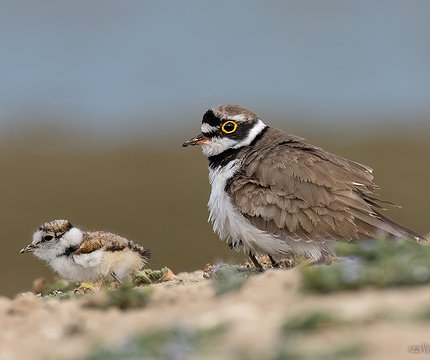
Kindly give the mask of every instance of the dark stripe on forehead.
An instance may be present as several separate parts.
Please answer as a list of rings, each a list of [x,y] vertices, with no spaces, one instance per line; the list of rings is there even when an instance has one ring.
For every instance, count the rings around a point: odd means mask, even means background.
[[[212,110],[210,108],[204,115],[202,121],[202,123],[206,123],[212,126],[217,126],[220,124],[221,120],[215,116]]]

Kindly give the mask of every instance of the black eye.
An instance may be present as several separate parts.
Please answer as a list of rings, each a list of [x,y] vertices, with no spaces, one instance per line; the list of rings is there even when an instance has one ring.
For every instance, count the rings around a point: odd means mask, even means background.
[[[221,129],[224,133],[229,134],[235,132],[237,128],[237,123],[233,121],[226,121],[221,127]]]
[[[53,236],[51,235],[47,235],[42,238],[42,242],[49,241],[53,239]]]

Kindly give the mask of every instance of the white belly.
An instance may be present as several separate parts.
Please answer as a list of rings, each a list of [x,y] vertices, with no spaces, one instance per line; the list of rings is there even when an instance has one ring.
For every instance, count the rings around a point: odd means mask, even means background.
[[[124,279],[129,276],[132,272],[139,270],[144,264],[138,253],[130,250],[126,250],[119,252],[106,252],[102,250],[97,250],[90,253],[77,255],[56,257],[50,264],[55,271],[63,278],[73,281],[81,281],[113,280],[112,272],[120,279]]]
[[[280,255],[285,254],[291,251],[291,247],[282,239],[278,238],[256,228],[237,210],[225,190],[226,182],[240,169],[241,165],[240,160],[233,160],[226,165],[213,169],[209,168],[209,179],[212,186],[212,190],[208,204],[209,212],[209,221],[212,222],[214,232],[218,234],[222,240],[229,240],[235,243],[242,242],[245,252],[260,252],[275,255]]]
[[[53,267],[51,268],[58,273],[60,277],[72,281],[80,282],[87,281],[95,281],[100,278],[100,274],[97,267],[85,267],[81,265],[76,263],[71,257],[62,256],[54,258],[49,264]]]
[[[315,242],[296,238],[282,237],[278,237],[254,227],[237,209],[224,189],[228,180],[240,169],[241,165],[240,160],[233,160],[226,165],[213,169],[209,168],[209,179],[212,186],[210,198],[208,203],[209,213],[209,220],[213,226],[214,232],[218,234],[222,240],[227,240],[235,244],[241,244],[246,252],[258,253],[268,254],[276,258],[281,257],[287,254],[295,254],[308,257],[314,259],[320,259],[323,255],[322,248]],[[323,246],[325,252],[333,252],[329,249],[334,246],[327,241]]]

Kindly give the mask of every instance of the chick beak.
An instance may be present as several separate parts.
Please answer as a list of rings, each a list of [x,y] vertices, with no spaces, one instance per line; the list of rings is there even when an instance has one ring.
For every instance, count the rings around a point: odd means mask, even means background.
[[[182,147],[185,147],[197,145],[201,145],[207,143],[209,140],[209,138],[203,134],[202,133],[198,135],[187,141],[182,144]]]
[[[30,253],[35,251],[38,247],[36,245],[30,244],[24,248],[20,250],[20,254],[26,253]]]

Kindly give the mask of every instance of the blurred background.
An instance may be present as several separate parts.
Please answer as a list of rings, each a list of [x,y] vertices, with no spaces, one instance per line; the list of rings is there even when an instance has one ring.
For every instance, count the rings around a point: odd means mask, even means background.
[[[53,276],[44,265],[32,256],[19,255],[19,250],[30,242],[33,231],[45,221],[63,217],[85,229],[104,229],[123,235],[151,249],[153,253],[152,267],[169,266],[175,272],[200,269],[209,261],[239,261],[245,257],[241,254],[235,255],[214,235],[208,222],[206,205],[209,194],[206,160],[197,148],[185,149],[179,147],[183,141],[198,133],[202,114],[210,107],[222,103],[237,103],[256,111],[267,123],[304,137],[315,144],[373,167],[383,197],[402,205],[402,209],[389,209],[388,215],[423,234],[429,233],[430,173],[429,157],[430,115],[430,1],[365,1],[345,2],[340,0],[252,1],[104,1],[5,0],[0,3],[0,138],[2,250],[0,254],[0,294],[9,296],[30,288],[35,276]]]

